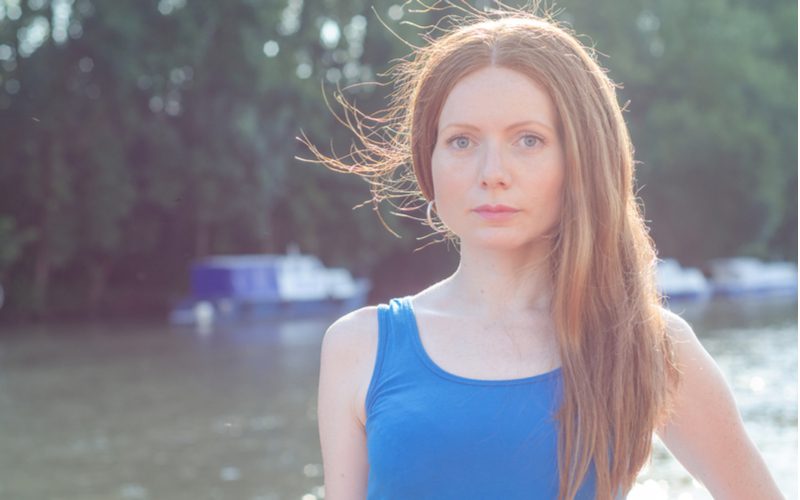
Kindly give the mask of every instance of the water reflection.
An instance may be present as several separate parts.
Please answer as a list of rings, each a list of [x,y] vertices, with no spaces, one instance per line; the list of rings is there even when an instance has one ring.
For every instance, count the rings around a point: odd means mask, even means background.
[[[320,340],[332,317],[285,322],[216,327],[205,332],[170,328],[156,323],[47,325],[14,329],[0,337],[0,498],[29,499],[55,498],[66,499],[312,499],[325,497],[316,421],[316,405]],[[712,301],[704,307],[674,306],[691,324],[729,379],[748,429],[767,460],[787,498],[796,498],[797,436],[797,300],[771,299],[743,301]],[[631,498],[711,498],[658,443],[650,466],[643,471]]]

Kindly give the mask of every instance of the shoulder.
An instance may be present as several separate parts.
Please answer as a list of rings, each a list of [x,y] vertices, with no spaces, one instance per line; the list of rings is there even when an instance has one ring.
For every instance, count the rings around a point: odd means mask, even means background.
[[[368,383],[377,353],[378,337],[378,306],[367,306],[351,312],[337,319],[327,328],[322,341],[320,359],[320,387],[336,393],[336,397],[343,401],[349,401],[351,414],[363,420],[363,405],[360,401],[364,386]]]
[[[691,382],[691,378],[706,375],[705,369],[715,364],[712,359],[699,340],[692,326],[683,317],[664,306],[658,306],[663,322],[664,328],[672,353],[673,366],[679,374],[674,381],[683,386],[687,379]]]
[[[322,340],[321,353],[323,363],[327,361],[343,369],[356,369],[365,362],[377,345],[378,323],[378,306],[366,306],[348,313],[334,321],[327,329]]]
[[[679,412],[675,420],[688,420],[691,413],[688,407],[697,407],[700,401],[704,401],[725,399],[730,397],[729,389],[722,373],[718,365],[702,344],[693,328],[682,316],[662,306],[661,311],[665,329],[673,355],[673,366],[677,372],[671,392],[670,410]]]
[[[365,426],[357,405],[357,396],[369,364],[370,352],[377,336],[377,307],[371,305],[349,313],[339,318],[328,327],[323,337],[321,350],[318,394],[317,417],[327,496],[331,498],[365,498],[368,479],[368,456]]]
[[[666,332],[669,337],[676,345],[690,344],[697,340],[696,335],[691,325],[682,317],[678,314],[663,306],[659,306],[659,310],[664,323]]]
[[[366,306],[348,313],[335,320],[327,329],[323,338],[322,350],[336,351],[340,354],[352,353],[362,348],[365,343],[377,337],[378,321],[378,306]]]

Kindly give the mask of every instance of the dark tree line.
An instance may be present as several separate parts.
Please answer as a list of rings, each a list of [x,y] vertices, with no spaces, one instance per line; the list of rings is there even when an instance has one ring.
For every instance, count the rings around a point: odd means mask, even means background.
[[[0,280],[6,291],[5,314],[26,316],[108,310],[162,308],[185,287],[187,265],[193,258],[216,253],[281,253],[291,241],[329,263],[369,275],[390,258],[419,246],[413,237],[424,233],[409,221],[395,220],[394,229],[407,237],[397,239],[389,235],[370,208],[351,210],[370,195],[363,181],[292,159],[307,155],[295,138],[302,129],[314,143],[346,153],[351,139],[323,102],[323,93],[355,82],[380,80],[393,58],[404,56],[408,48],[380,23],[378,16],[405,40],[418,41],[417,29],[401,20],[428,25],[436,14],[413,13],[390,1],[343,0],[339,2],[168,0],[35,0],[0,6]],[[660,254],[698,265],[710,257],[744,254],[797,260],[797,4],[784,0],[616,1],[584,2],[564,0],[559,15],[596,47],[614,80],[624,84],[620,92],[636,147],[640,191]],[[384,107],[389,88],[372,85],[345,90],[346,97],[368,113]]]

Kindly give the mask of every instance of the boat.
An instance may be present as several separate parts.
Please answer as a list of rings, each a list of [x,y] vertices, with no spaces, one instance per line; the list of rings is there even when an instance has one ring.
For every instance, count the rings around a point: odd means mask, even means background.
[[[329,314],[343,314],[364,306],[372,282],[366,278],[355,279],[346,268],[327,268],[317,256],[300,253],[295,244],[284,254],[222,255],[203,258],[191,263],[191,293],[175,305],[170,313],[169,322],[177,325],[196,325],[250,319],[268,319],[317,316]]]
[[[734,257],[714,259],[708,262],[711,272],[711,281],[715,294],[726,296],[771,294],[784,295],[798,294],[798,272],[796,263],[783,261],[765,262],[753,257]]]
[[[704,275],[699,269],[691,267],[682,267],[676,259],[669,258],[657,261],[656,280],[659,291],[670,301],[701,300],[707,299],[712,296],[713,288]]]

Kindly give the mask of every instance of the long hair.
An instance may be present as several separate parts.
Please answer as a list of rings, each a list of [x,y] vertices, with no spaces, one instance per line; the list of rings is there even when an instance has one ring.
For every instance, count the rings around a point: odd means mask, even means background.
[[[546,89],[558,115],[557,129],[564,152],[565,176],[561,215],[550,258],[553,286],[551,312],[557,333],[562,364],[563,400],[556,416],[558,422],[559,499],[573,499],[593,463],[595,468],[597,499],[610,499],[619,491],[628,492],[651,453],[653,431],[665,421],[670,409],[671,395],[679,379],[671,343],[661,314],[662,298],[655,285],[656,252],[634,192],[634,152],[613,83],[596,59],[594,50],[582,44],[572,32],[549,16],[505,6],[498,10],[461,9],[468,14],[454,19],[453,26],[438,37],[423,36],[428,45],[414,48],[410,56],[397,61],[390,74],[395,85],[390,107],[380,115],[366,115],[340,100],[356,119],[345,122],[365,147],[351,149],[352,164],[322,154],[306,140],[317,161],[334,170],[356,173],[372,184],[373,203],[400,197],[407,201],[400,211],[416,210],[415,202],[435,199],[430,166],[440,112],[451,89],[466,75],[489,66],[508,68],[528,77]]]

